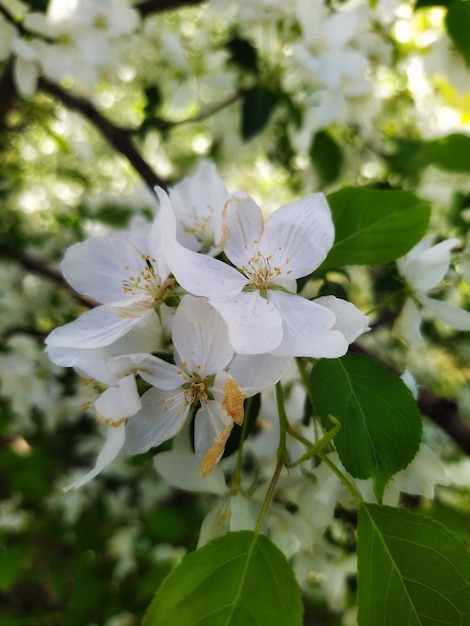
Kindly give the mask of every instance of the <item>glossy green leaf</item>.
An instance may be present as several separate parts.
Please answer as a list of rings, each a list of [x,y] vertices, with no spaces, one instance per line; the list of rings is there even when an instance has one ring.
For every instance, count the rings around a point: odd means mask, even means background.
[[[430,213],[429,204],[412,193],[407,191],[373,189],[369,188],[345,188],[328,196],[335,228],[335,243],[321,268],[333,268],[348,265],[361,265],[366,264],[375,265],[387,263],[405,254],[423,237],[427,229]]]
[[[188,554],[164,581],[158,590],[143,620],[143,626],[252,626],[300,626],[302,622],[302,612],[301,593],[291,568],[283,555],[273,543],[263,535],[257,535],[249,530],[228,534],[211,542],[195,552]]]
[[[268,122],[275,107],[278,101],[277,95],[269,89],[259,86],[255,86],[247,92],[243,101],[242,110],[242,117],[241,132],[242,136],[245,140],[250,139],[263,130]]]
[[[368,504],[362,504],[359,510],[358,533],[358,626],[395,626],[405,624],[409,626],[464,626],[470,623],[470,553],[463,542],[458,539],[442,525],[425,516],[402,509]]]
[[[321,359],[314,366],[311,377],[311,387],[317,411],[325,428],[331,430],[332,424],[329,415],[334,416],[342,425],[334,440],[335,446],[343,465],[351,475],[359,479],[373,478],[376,497],[381,500],[384,489],[391,476],[408,465],[418,450],[422,427],[421,417],[412,394],[400,378],[375,361],[358,354],[350,353],[340,359]]]
[[[470,65],[470,39],[469,35],[470,29],[470,2],[467,0],[454,0],[449,5],[445,20],[445,24],[449,35],[453,42],[464,58],[467,65]]]

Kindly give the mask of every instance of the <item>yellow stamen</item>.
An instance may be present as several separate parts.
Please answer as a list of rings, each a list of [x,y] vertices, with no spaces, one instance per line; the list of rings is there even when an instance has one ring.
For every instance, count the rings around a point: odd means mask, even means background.
[[[223,453],[225,446],[227,440],[233,427],[233,423],[229,423],[226,427],[214,440],[214,445],[205,455],[201,463],[200,477],[206,477],[213,470]]]
[[[221,404],[223,408],[236,424],[240,425],[243,423],[244,415],[244,407],[243,405],[245,397],[241,389],[235,380],[231,378],[228,378],[224,385],[224,396]]]

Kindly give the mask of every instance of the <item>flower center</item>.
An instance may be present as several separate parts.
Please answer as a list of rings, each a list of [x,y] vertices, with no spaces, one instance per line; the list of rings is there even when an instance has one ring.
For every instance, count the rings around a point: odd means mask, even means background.
[[[212,225],[213,215],[215,211],[214,207],[207,205],[207,215],[200,215],[193,206],[191,211],[181,222],[183,229],[188,233],[194,235],[203,246],[208,248],[214,244],[213,238]]]
[[[129,276],[123,283],[123,289],[124,293],[137,297],[144,295],[152,296],[155,301],[163,300],[163,296],[166,288],[155,271],[154,266],[157,263],[155,259],[146,255],[141,255],[145,265],[137,276]],[[128,265],[123,269],[129,270]]]
[[[245,275],[249,278],[254,286],[258,289],[264,291],[268,290],[274,279],[279,278],[282,274],[281,267],[271,266],[272,255],[264,256],[259,250],[255,256],[249,258],[247,265],[243,265],[241,269]]]
[[[189,386],[184,392],[186,402],[191,405],[193,405],[199,402],[202,404],[206,404],[208,400],[208,396],[206,390],[206,384],[202,381],[193,381]]]

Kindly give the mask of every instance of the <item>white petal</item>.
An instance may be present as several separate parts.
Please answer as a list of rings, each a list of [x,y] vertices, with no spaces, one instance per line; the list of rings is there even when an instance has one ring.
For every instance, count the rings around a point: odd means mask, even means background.
[[[230,529],[230,520],[231,512],[230,508],[232,496],[228,495],[226,497],[218,501],[214,508],[207,514],[202,523],[200,529],[197,547],[198,549],[210,541],[227,533]]]
[[[257,290],[252,292],[242,292],[238,296],[222,302],[212,302],[213,306],[223,317],[228,327],[230,341],[235,351],[241,354],[256,354],[265,353],[275,349],[282,340],[283,333],[281,316],[272,302],[262,297]]]
[[[277,357],[270,354],[260,354],[258,355],[235,355],[228,369],[229,373],[237,382],[242,389],[247,397],[249,397],[264,389],[271,387],[279,381],[282,375],[292,363],[291,358],[281,357]]]
[[[240,493],[235,493],[231,498],[229,525],[230,532],[235,532],[243,530],[254,530],[256,526],[261,508],[260,504],[244,494]]]
[[[139,454],[159,445],[175,436],[182,427],[187,417],[189,407],[185,401],[184,391],[167,391],[151,388],[141,398],[142,408],[139,414],[126,424],[126,435],[125,452],[130,455]]]
[[[72,367],[79,371],[81,374],[86,376],[106,385],[112,385],[119,381],[120,376],[116,376],[109,370],[108,365],[109,355],[105,349],[60,348],[53,346],[47,346],[46,353],[52,362],[63,367]]]
[[[196,251],[202,248],[211,248],[215,246],[220,246],[222,233],[222,211],[228,192],[213,163],[202,162],[193,176],[185,178],[171,189],[169,196],[178,221],[178,239],[184,246]]]
[[[316,192],[297,201],[279,208],[266,220],[262,251],[269,250],[271,267],[280,267],[285,278],[299,278],[310,274],[319,267],[326,257],[334,242],[334,228],[328,203],[324,195]]]
[[[449,484],[446,467],[433,451],[422,442],[416,455],[408,467],[396,474],[392,479],[395,486],[402,492],[414,495],[420,495],[430,499],[434,498],[434,488],[436,484],[445,485]]]
[[[108,425],[113,426],[117,425],[123,422],[128,418],[137,414],[141,408],[141,400],[138,391],[135,376],[131,375],[125,377],[102,393],[100,397],[94,403],[95,408],[98,418]]]
[[[336,320],[334,315],[330,310],[300,296],[272,290],[270,297],[282,316],[283,322],[283,338],[281,344],[275,349],[270,352],[277,356],[302,356],[334,358],[342,356],[347,352],[348,344],[341,332],[333,329]]]
[[[430,298],[422,294],[416,294],[418,299],[422,305],[424,307],[430,311],[443,322],[452,328],[457,330],[464,331],[470,330],[470,313],[462,309],[451,303]]]
[[[409,285],[413,287],[416,291],[428,291],[437,285],[444,277],[449,267],[452,249],[459,245],[459,240],[454,238],[445,240],[433,246],[423,250],[423,242],[420,242],[417,254],[413,249],[404,257],[397,261],[397,266],[400,273],[406,280]]]
[[[356,339],[356,338],[370,329],[367,316],[365,315],[351,303],[345,300],[337,298],[333,296],[325,296],[315,299],[315,303],[319,304],[330,310],[335,314],[336,320],[334,327],[335,330],[339,330],[344,336],[349,345]]]
[[[222,300],[238,294],[247,283],[246,278],[234,268],[214,258],[194,252],[183,247],[176,239],[176,223],[172,208],[167,195],[161,189],[155,188],[160,201],[160,230],[162,241],[162,248],[168,265],[179,284],[188,292],[197,296],[204,296],[212,300]]]
[[[72,322],[56,329],[52,331],[46,339],[46,344],[57,347],[84,348],[100,348],[109,345],[121,337],[139,322],[139,318],[130,318],[126,319],[115,316],[111,311],[108,305],[103,305],[86,312]]]
[[[61,268],[65,278],[74,289],[80,293],[85,294],[102,303],[111,303],[133,298],[144,290],[133,295],[126,289],[124,283],[132,279],[136,280],[140,277],[143,284],[145,281],[142,274],[148,274],[149,268],[139,252],[122,237],[95,237],[82,242],[75,244],[68,249],[62,263]]]
[[[200,408],[195,417],[194,445],[196,455],[201,463],[201,476],[207,476],[212,471],[221,457],[224,451],[226,442],[233,427],[234,422],[223,409],[219,402],[210,400]]]
[[[406,367],[404,371],[400,377],[411,392],[414,398],[417,399],[418,397],[418,386],[415,379],[409,370]]]
[[[186,382],[183,372],[176,366],[150,354],[144,353],[136,353],[138,354],[125,355],[116,357],[109,360],[108,365],[109,369],[116,376],[121,377],[129,373],[139,374],[145,381],[160,389],[168,390],[172,390],[176,389]]]
[[[21,96],[26,97],[31,97],[35,94],[37,87],[38,75],[38,71],[35,64],[31,61],[26,59],[17,57],[14,63],[14,77],[16,89]]]
[[[235,266],[240,268],[246,265],[251,257],[256,257],[263,231],[263,217],[261,209],[257,204],[246,192],[236,191],[227,198],[223,211],[222,236],[222,247],[226,255]]]
[[[398,335],[403,337],[404,339],[409,345],[419,347],[423,345],[424,341],[420,330],[422,318],[421,312],[414,301],[410,298],[408,298],[395,322],[395,330]]]
[[[206,299],[187,295],[182,299],[174,317],[173,328],[173,342],[176,350],[181,359],[187,363],[187,368],[190,372],[199,373],[204,376],[216,373],[226,367],[232,358],[233,354],[233,349],[229,341],[228,328],[223,318],[211,305]]]
[[[125,437],[125,425],[123,424],[117,427],[107,427],[107,436],[102,449],[98,456],[95,467],[81,478],[63,489],[66,491],[80,487],[100,473],[115,459],[124,445]]]
[[[157,471],[169,484],[180,489],[188,491],[213,493],[219,495],[224,495],[228,491],[223,472],[219,467],[215,467],[213,471],[206,477],[200,477],[200,462],[194,453],[171,450],[157,454],[154,459],[154,464]]]

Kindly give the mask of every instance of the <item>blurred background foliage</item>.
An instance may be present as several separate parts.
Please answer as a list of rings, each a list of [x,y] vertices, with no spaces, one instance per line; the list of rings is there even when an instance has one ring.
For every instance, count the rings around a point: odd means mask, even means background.
[[[433,239],[457,236],[465,244],[470,216],[470,78],[459,53],[468,61],[468,16],[464,36],[456,18],[465,2],[372,3],[376,8],[364,4],[369,45],[359,46],[360,28],[351,47],[367,55],[369,89],[356,98],[346,93],[343,113],[323,124],[309,122],[316,81],[296,70],[292,49],[308,28],[293,11],[295,3],[199,2],[134,3],[143,19],[135,31],[118,41],[119,54],[88,85],[79,74],[53,81],[44,73],[34,94],[21,98],[12,80],[14,50],[0,61],[0,393],[0,626],[135,626],[159,583],[186,551],[196,548],[199,529],[211,499],[171,489],[154,472],[151,454],[116,461],[108,471],[78,491],[62,492],[62,488],[92,464],[103,437],[91,414],[83,409],[89,391],[74,373],[52,365],[44,354],[43,339],[53,329],[86,310],[86,302],[74,296],[61,280],[58,265],[68,245],[89,236],[125,228],[131,219],[155,214],[155,202],[149,188],[155,181],[129,162],[129,148],[135,146],[162,184],[171,185],[192,172],[203,157],[215,161],[229,189],[246,188],[268,212],[299,195],[318,190],[329,192],[346,185],[410,189],[433,203],[432,233]],[[426,351],[408,350],[390,331],[402,302],[398,301],[374,318],[375,333],[364,340],[367,347],[402,371],[407,365],[420,383],[445,398],[458,400],[462,416],[470,415],[470,344],[467,337],[430,320],[425,321]],[[330,272],[323,282],[323,292],[345,294],[366,311],[399,289],[396,271],[393,265],[379,268],[352,268],[349,277]],[[470,490],[464,479],[440,490],[435,502],[413,502],[468,540],[470,528]],[[318,580],[312,580],[307,624],[347,624],[325,601]],[[350,553],[354,550],[354,517],[339,509],[337,516],[345,524],[333,527],[326,540]],[[461,461],[461,450],[440,428],[427,424],[427,439],[446,461]],[[21,25],[13,16],[47,10],[48,1],[10,2],[0,1],[0,18]],[[470,301],[468,277],[452,293],[465,307]],[[354,598],[355,579],[347,575],[349,595]],[[310,6],[312,25],[320,3]]]

